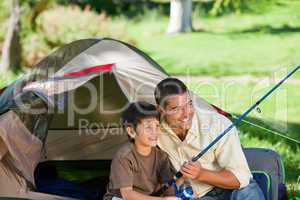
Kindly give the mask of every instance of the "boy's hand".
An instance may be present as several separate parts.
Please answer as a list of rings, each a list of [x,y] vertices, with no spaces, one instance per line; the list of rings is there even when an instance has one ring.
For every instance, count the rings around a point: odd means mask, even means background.
[[[188,161],[183,164],[180,170],[184,177],[189,178],[193,180],[198,180],[202,174],[204,170],[199,162]]]
[[[182,200],[180,198],[171,196],[169,197],[165,197],[162,199],[167,200]]]

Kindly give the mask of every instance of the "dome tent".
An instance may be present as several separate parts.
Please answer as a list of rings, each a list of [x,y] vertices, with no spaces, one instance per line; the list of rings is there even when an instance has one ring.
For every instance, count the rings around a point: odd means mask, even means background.
[[[0,98],[0,110],[1,116],[0,123],[7,125],[7,120],[14,121],[14,126],[0,129],[0,155],[1,165],[0,172],[4,175],[0,177],[0,182],[9,182],[16,187],[0,188],[0,196],[19,196],[24,197],[32,195],[26,192],[30,184],[34,189],[34,171],[38,163],[42,161],[59,160],[65,161],[90,160],[110,160],[118,148],[127,141],[127,135],[123,133],[122,127],[120,123],[120,115],[123,109],[132,101],[142,100],[155,104],[153,93],[156,84],[169,75],[155,62],[145,54],[131,45],[113,39],[106,38],[102,39],[85,39],[70,43],[52,53],[37,64],[30,73],[22,77],[2,90]],[[216,113],[210,105],[197,96],[193,95],[198,107],[205,111]],[[9,175],[4,176],[6,170],[15,175],[14,179]],[[24,146],[31,146],[28,150],[23,156]],[[21,142],[14,138],[23,138]],[[22,184],[17,181],[22,179]]]
[[[127,135],[123,133],[120,124],[120,115],[123,109],[125,109],[129,102],[143,100],[155,104],[154,95],[154,88],[158,83],[169,75],[156,63],[145,54],[136,48],[124,43],[111,39],[93,40],[80,40],[72,43],[55,52],[46,58],[37,65],[37,68],[45,69],[49,72],[51,67],[55,69],[50,78],[32,82],[26,85],[23,89],[25,91],[33,91],[57,107],[59,111],[54,112],[48,133],[47,146],[48,159],[63,159],[67,160],[80,159],[111,159],[113,152],[115,152],[112,147],[115,141],[118,141],[116,148],[119,147],[120,142],[127,141]],[[210,105],[194,94],[198,106],[205,112],[215,111]],[[97,144],[82,146],[82,140],[88,140],[95,141],[95,137],[102,140],[102,145]],[[72,142],[72,148],[62,154],[62,151],[58,147],[60,138],[62,147],[67,148],[66,140]],[[62,60],[68,60],[73,52],[73,58],[66,62],[57,59],[57,53],[59,56],[61,51],[68,56],[62,56]],[[73,49],[81,48],[84,47],[79,53],[75,52],[75,54]],[[55,146],[53,149],[50,141],[55,140]],[[88,48],[80,43],[90,43]],[[78,141],[78,145],[75,149],[75,141]],[[61,67],[52,64],[57,62]],[[111,137],[105,137],[108,133]],[[105,147],[105,141],[109,147]],[[91,41],[95,42],[91,46]],[[78,136],[78,140],[74,139]]]
[[[44,199],[53,199],[53,196],[34,192],[35,185],[34,172],[39,162],[56,162],[60,165],[70,164],[70,168],[74,168],[73,163],[85,165],[90,165],[92,169],[96,167],[92,161],[109,161],[122,144],[128,140],[122,129],[119,115],[129,102],[143,100],[154,104],[154,88],[160,81],[169,76],[160,66],[145,54],[131,45],[113,39],[105,38],[103,39],[86,39],[73,42],[62,47],[49,55],[36,65],[30,73],[22,77],[4,89],[0,95],[0,184],[8,182],[7,187],[0,187],[0,196],[8,196],[29,197],[33,199],[40,199],[42,194]],[[191,93],[196,108],[206,120],[214,118],[224,121],[229,120],[217,111],[214,107],[198,96]]]

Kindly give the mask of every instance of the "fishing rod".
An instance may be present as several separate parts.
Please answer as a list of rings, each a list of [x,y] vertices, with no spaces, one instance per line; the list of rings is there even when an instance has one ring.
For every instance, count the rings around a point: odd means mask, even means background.
[[[300,144],[300,141],[297,140],[281,132],[269,129],[260,125],[245,119],[242,120],[242,121],[247,124],[263,130],[269,133],[271,133],[275,135],[283,138],[291,142],[293,142],[299,144]],[[211,104],[217,111],[219,113],[229,118],[233,119],[237,119],[240,117],[232,113],[229,113],[212,104]],[[260,108],[258,112],[261,112]],[[257,111],[258,109],[260,107],[257,107]]]
[[[245,117],[254,109],[258,107],[258,105],[262,102],[269,96],[281,85],[291,76],[298,70],[300,69],[300,65],[299,65],[289,72],[287,76],[286,76],[280,81],[263,96],[255,103],[249,108],[239,117],[229,126],[218,136],[204,149],[197,155],[192,158],[193,163],[194,162],[198,160],[205,154],[217,143],[233,128],[237,125],[242,122]],[[175,175],[173,180],[169,181],[168,183],[163,185],[157,192],[153,193],[154,196],[159,196],[163,194],[167,189],[173,185],[174,181],[175,180],[181,178],[183,175],[179,170]]]

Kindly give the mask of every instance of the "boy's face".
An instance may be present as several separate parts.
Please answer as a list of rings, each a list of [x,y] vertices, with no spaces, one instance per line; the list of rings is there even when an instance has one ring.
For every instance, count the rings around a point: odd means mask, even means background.
[[[145,146],[149,146],[153,147],[157,145],[158,138],[160,134],[160,124],[157,118],[153,117],[148,117],[150,118],[145,118],[141,120],[140,121],[137,125],[135,130],[136,134],[134,138],[135,142],[135,143],[139,143],[141,145]]]

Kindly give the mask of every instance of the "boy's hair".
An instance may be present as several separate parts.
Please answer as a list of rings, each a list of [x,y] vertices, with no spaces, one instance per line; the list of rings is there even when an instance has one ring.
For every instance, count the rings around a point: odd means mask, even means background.
[[[185,84],[183,82],[178,79],[174,78],[167,78],[158,83],[158,84],[155,89],[154,93],[155,99],[157,104],[161,106],[165,106],[165,97],[172,95],[182,94],[186,92],[187,92],[187,88]]]
[[[138,123],[143,119],[153,117],[158,119],[159,121],[159,114],[154,105],[143,101],[138,101],[140,102],[135,102],[130,104],[126,110],[122,113],[122,120],[124,128],[131,126],[135,129]]]

